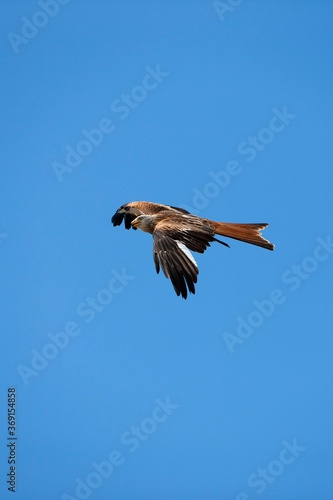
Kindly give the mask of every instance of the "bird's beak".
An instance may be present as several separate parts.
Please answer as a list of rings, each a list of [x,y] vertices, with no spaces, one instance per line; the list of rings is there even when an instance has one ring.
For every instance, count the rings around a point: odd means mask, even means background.
[[[131,222],[132,227],[137,228],[137,226],[138,224],[136,219],[135,219],[132,221]]]

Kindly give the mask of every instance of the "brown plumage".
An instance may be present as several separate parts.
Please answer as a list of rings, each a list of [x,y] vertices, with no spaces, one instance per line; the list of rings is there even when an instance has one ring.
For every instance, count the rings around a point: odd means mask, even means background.
[[[114,226],[118,226],[124,221],[126,229],[140,229],[153,235],[154,242],[153,249],[154,261],[157,273],[162,269],[166,277],[170,279],[177,295],[186,299],[188,291],[194,294],[199,269],[190,251],[202,253],[209,247],[211,242],[215,241],[229,247],[227,243],[217,239],[214,235],[218,235],[235,239],[271,250],[275,249],[274,245],[261,236],[261,231],[269,224],[265,223],[246,224],[217,222],[191,214],[184,209],[166,205],[148,202],[130,202],[120,207],[113,216],[111,220]]]

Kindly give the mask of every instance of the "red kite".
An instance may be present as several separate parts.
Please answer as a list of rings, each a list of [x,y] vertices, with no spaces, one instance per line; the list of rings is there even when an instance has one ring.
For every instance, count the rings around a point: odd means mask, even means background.
[[[158,274],[161,267],[166,277],[170,279],[177,295],[186,299],[188,291],[194,294],[199,270],[197,264],[190,251],[202,253],[210,246],[210,242],[218,242],[228,247],[228,244],[215,238],[215,234],[242,241],[268,249],[273,251],[274,245],[262,237],[261,232],[268,224],[262,223],[245,224],[217,222],[191,214],[184,209],[162,204],[147,202],[131,202],[121,206],[113,216],[111,220],[114,226],[120,226],[124,219],[125,229],[140,229],[153,235],[154,242],[153,247],[153,256],[156,270]]]

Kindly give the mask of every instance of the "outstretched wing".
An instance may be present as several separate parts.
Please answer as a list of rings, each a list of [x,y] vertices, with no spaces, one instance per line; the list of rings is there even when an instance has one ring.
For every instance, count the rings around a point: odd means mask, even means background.
[[[155,230],[153,234],[154,241],[153,252],[154,261],[157,273],[162,269],[166,277],[170,279],[172,283],[177,296],[181,295],[186,300],[188,292],[195,294],[195,287],[194,285],[197,281],[197,277],[199,270],[195,260],[190,252],[183,243],[170,237],[165,231],[161,231]]]
[[[182,214],[189,214],[189,212],[184,209],[172,206],[149,202],[131,202],[121,206],[116,212],[111,219],[112,224],[115,226],[120,226],[124,220],[126,230],[132,227],[135,229],[138,229],[130,224],[138,215],[153,215],[162,212],[167,212]]]
[[[184,244],[189,250],[202,253],[209,247],[211,242],[216,241],[226,246],[230,246],[225,243],[215,238],[215,231],[213,226],[209,222],[209,221],[190,214],[170,214],[157,221],[155,228],[156,231],[166,232],[172,239],[177,240]]]

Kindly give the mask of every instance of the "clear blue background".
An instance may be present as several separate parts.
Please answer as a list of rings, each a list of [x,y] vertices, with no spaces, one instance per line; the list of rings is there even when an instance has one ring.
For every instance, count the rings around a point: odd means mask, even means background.
[[[218,13],[212,1],[72,1],[60,6],[54,17],[37,16],[42,7],[35,1],[5,2],[0,22],[2,63],[1,80],[1,217],[0,221],[1,297],[1,381],[0,422],[1,498],[13,498],[7,490],[7,387],[17,388],[17,500],[75,498],[76,478],[85,481],[94,470],[92,463],[106,461],[113,449],[122,453],[123,463],[86,496],[94,500],[209,499],[327,500],[333,498],[332,379],[332,252],[321,249],[321,262],[313,257],[320,237],[326,242],[332,233],[332,52],[333,3],[329,1],[225,1],[228,11]],[[110,226],[110,217],[121,204],[136,200],[147,200],[193,208],[199,215],[222,221],[271,223],[264,235],[277,245],[274,253],[230,240],[231,250],[215,244],[203,255],[196,256],[200,269],[196,295],[185,301],[175,295],[170,282],[154,271],[151,236]],[[82,130],[93,130],[107,117],[115,127],[60,183],[53,168],[55,162],[65,163],[67,147],[76,148],[83,138]],[[110,106],[142,84],[148,69],[158,66],[167,76],[123,119]],[[33,351],[42,353],[52,334],[62,333],[70,320],[81,331],[52,356],[43,369],[23,378],[19,367],[32,368]],[[224,188],[212,184],[210,173],[223,171],[230,160],[238,161],[240,171]],[[21,34],[25,17],[43,25],[15,51],[8,34]],[[256,301],[269,300],[274,289],[281,290],[283,301],[266,317],[254,315]],[[249,319],[261,323],[230,350],[225,333],[236,335],[239,321]],[[263,132],[277,109],[295,115],[280,133]],[[89,322],[76,309],[90,297],[109,300]],[[270,139],[252,159],[237,148],[257,134]],[[147,432],[135,451],[121,441],[121,436],[142,423]],[[158,401],[168,399],[176,407],[163,423],[150,421]],[[278,461],[285,442],[294,443],[303,448],[288,466]],[[129,274],[128,284],[115,283],[121,293],[104,294],[114,272]],[[266,468],[271,471],[262,494],[248,480]]]

